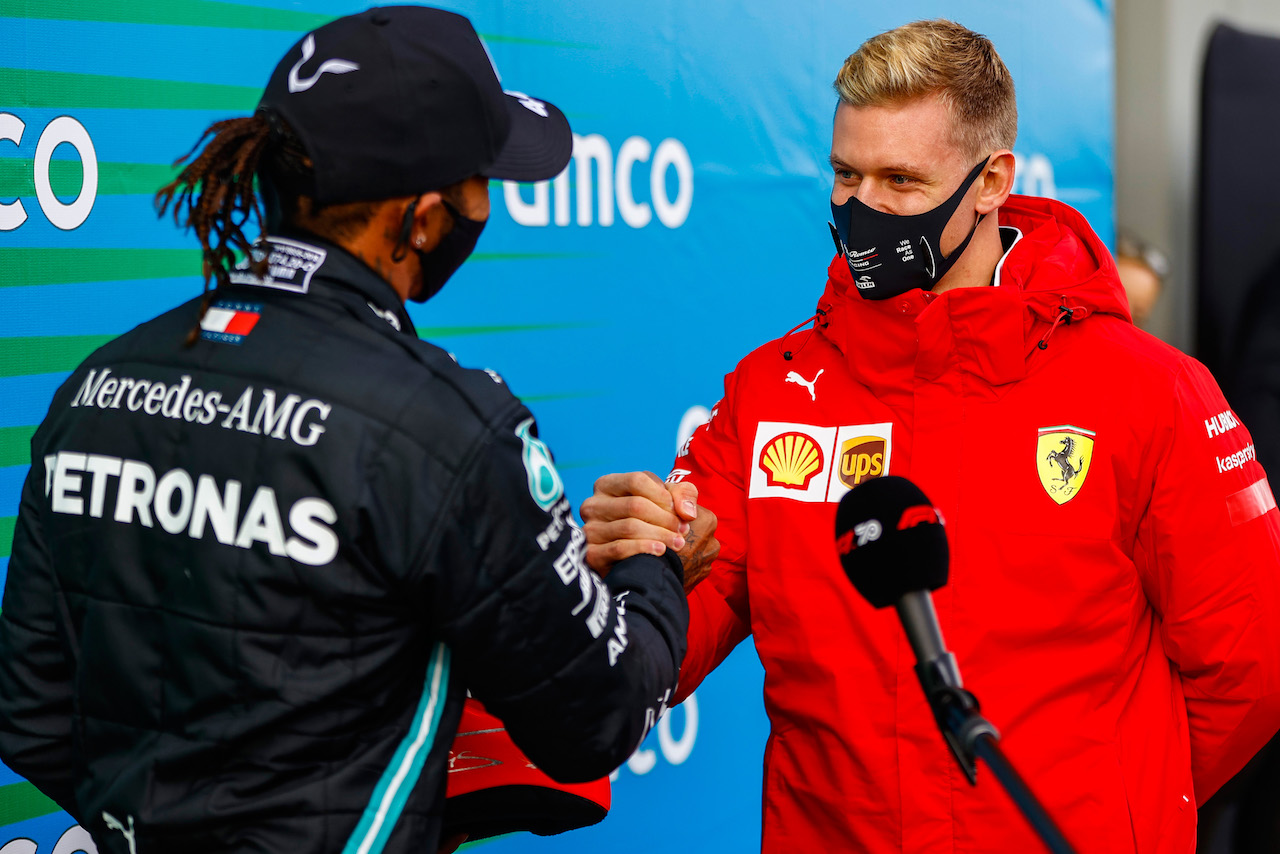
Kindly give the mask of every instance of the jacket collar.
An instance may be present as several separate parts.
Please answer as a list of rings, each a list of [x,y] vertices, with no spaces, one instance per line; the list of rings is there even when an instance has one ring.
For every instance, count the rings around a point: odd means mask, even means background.
[[[857,293],[844,258],[838,254],[829,266],[827,288],[819,304],[821,333],[843,353],[855,375],[873,389],[887,394],[912,387],[913,378],[932,382],[952,369],[977,376],[995,387],[1022,379],[1041,341],[1067,317],[1073,323],[1099,313],[1130,319],[1126,300],[1111,256],[1080,214],[1067,206],[1048,199],[1012,196],[1000,210],[1001,225],[1014,227],[1022,235],[999,261],[993,287],[958,288],[937,295],[917,289],[890,300],[867,301]]]
[[[252,275],[243,261],[229,276],[233,286],[262,288],[338,299],[354,306],[362,300],[368,308],[361,309],[383,320],[390,328],[413,337],[418,337],[413,322],[398,294],[389,283],[358,258],[339,245],[313,234],[298,230],[282,231],[276,234],[267,235],[255,243],[255,249],[265,243],[271,245],[268,275],[262,278]]]

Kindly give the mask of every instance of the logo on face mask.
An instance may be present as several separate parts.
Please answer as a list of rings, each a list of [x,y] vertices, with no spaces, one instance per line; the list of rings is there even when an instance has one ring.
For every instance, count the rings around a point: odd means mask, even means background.
[[[889,214],[870,208],[852,196],[842,204],[832,203],[833,229],[839,249],[845,256],[860,296],[867,299],[880,300],[896,296],[915,288],[930,290],[951,268],[968,246],[983,216],[978,217],[965,239],[946,258],[941,255],[940,244],[943,232],[968,191],[981,174],[989,160],[985,160],[975,166],[951,196],[933,209],[922,214],[907,216]],[[879,247],[894,247],[890,258],[877,251]],[[919,234],[919,249],[907,235]]]

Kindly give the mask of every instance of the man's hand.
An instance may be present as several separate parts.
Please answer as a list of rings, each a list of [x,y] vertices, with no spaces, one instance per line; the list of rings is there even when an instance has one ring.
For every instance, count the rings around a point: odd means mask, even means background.
[[[689,484],[674,484],[672,490],[651,471],[604,475],[596,481],[593,495],[582,503],[580,511],[587,540],[586,560],[589,566],[603,575],[618,561],[637,554],[662,555],[668,547],[678,552],[686,546],[685,534],[690,531],[689,522],[697,516],[696,488]]]
[[[668,547],[677,551],[685,567],[686,593],[708,573],[720,547],[714,535],[717,520],[712,512],[697,505],[697,488],[689,483],[666,484],[651,471],[605,475],[596,481],[594,494],[584,502],[580,510],[587,540],[586,560],[593,569],[604,576],[618,560],[642,553],[662,555]]]
[[[686,535],[686,546],[677,553],[682,560],[684,571],[684,589],[687,594],[710,573],[713,563],[720,552],[720,544],[714,535],[718,523],[717,516],[706,508],[699,505],[697,509],[697,517],[690,524],[690,530]]]

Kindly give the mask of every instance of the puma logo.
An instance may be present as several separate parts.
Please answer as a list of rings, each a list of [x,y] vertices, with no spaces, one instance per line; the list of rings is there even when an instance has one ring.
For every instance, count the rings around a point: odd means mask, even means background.
[[[805,380],[801,375],[794,371],[789,372],[784,382],[790,382],[798,384],[806,388],[810,392],[811,400],[816,401],[815,385],[819,377],[824,373],[825,369],[820,369],[812,381]]]
[[[104,810],[102,813],[102,817],[109,831],[116,830],[120,831],[128,843],[130,854],[137,854],[134,827],[134,819],[132,815],[127,815],[128,829],[116,818],[112,815]]]
[[[360,67],[357,63],[342,59],[332,59],[324,61],[314,75],[305,79],[299,78],[299,72],[303,64],[311,60],[315,53],[315,43],[314,36],[309,33],[302,45],[302,58],[291,68],[288,78],[288,88],[291,93],[296,93],[308,90],[313,87],[320,77],[326,73],[343,74],[358,70]]]

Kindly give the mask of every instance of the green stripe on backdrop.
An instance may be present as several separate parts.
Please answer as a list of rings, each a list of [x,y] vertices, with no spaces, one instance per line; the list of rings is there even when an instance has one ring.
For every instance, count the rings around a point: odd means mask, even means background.
[[[335,16],[273,9],[250,5],[202,0],[80,0],[57,3],[46,0],[0,0],[0,16],[4,17],[189,26],[295,31],[299,32],[316,28]]]
[[[0,826],[8,825],[60,811],[60,807],[30,783],[23,782],[0,786]]]
[[[0,249],[0,288],[7,287],[106,281],[121,281],[198,276],[201,270],[201,254],[199,249],[103,249],[14,247]],[[198,295],[198,287],[191,296]]]
[[[98,195],[153,195],[177,176],[182,167],[161,163],[98,162]],[[0,157],[0,201],[18,198],[35,198],[34,158]],[[51,160],[49,168],[49,180],[54,193],[65,201],[70,201],[80,194],[83,180],[83,167],[79,158],[67,160]],[[513,253],[487,253],[486,260],[537,258],[571,258],[600,257],[591,253],[542,253],[533,255]],[[569,186],[576,187],[576,180],[571,173]]]
[[[419,338],[428,339],[493,334],[504,334],[520,332],[590,328],[602,325],[595,323],[554,323],[546,324],[501,325],[416,327]]]
[[[204,0],[81,0],[55,4],[45,0],[0,0],[0,17],[170,25],[222,28],[274,30],[301,32],[317,28],[335,17],[331,15],[264,8],[252,5]],[[578,49],[600,49],[599,45],[559,41],[481,32],[482,37],[489,42]]]
[[[588,50],[596,50],[601,49],[600,45],[575,42],[567,42],[481,32],[479,34],[485,42],[496,43],[506,43],[522,45]]]
[[[0,249],[0,288],[10,287],[199,276],[201,269],[200,249],[103,249],[14,247]],[[474,254],[471,260],[477,262],[497,262],[519,260],[554,260],[592,257],[566,253],[479,253]],[[419,330],[421,335],[437,330],[472,330],[452,334],[473,334],[549,327],[433,327]]]
[[[116,336],[110,335],[89,335],[85,336],[56,336],[0,338],[0,377],[62,372],[74,370],[89,354]]]
[[[521,401],[527,404],[533,403],[592,398],[607,396],[607,391],[573,391],[550,393],[535,395],[520,395]]]
[[[477,252],[472,255],[470,260],[487,262],[496,261],[545,260],[564,260],[598,258],[605,257],[597,253],[525,253],[503,252]]]
[[[0,517],[0,557],[8,557],[11,552],[14,528],[16,520],[16,516],[9,517]],[[4,800],[0,797],[0,804]],[[4,792],[1,787],[0,792]]]
[[[109,109],[193,109],[234,112],[249,116],[255,109],[261,94],[261,88],[205,83],[199,83],[10,68],[0,68],[0,90],[6,107],[28,107],[70,109],[100,108]]]
[[[590,459],[588,460],[555,461],[555,467],[559,470],[582,469],[603,469],[613,461],[606,459]]]
[[[175,178],[180,168],[162,164],[111,162],[99,162],[97,195],[151,195]],[[35,199],[34,160],[21,158],[0,158],[0,200],[19,198]],[[83,181],[83,166],[79,159],[67,160],[51,160],[49,167],[49,180],[55,195],[67,202],[79,195]]]
[[[0,468],[21,465],[26,465],[30,463],[30,440],[36,429],[35,425],[0,428]]]
[[[26,425],[13,427],[0,428],[0,468],[30,464],[30,441],[38,425]],[[586,399],[606,396],[607,392],[600,391],[584,390],[521,396],[521,400],[527,404],[575,399]]]

